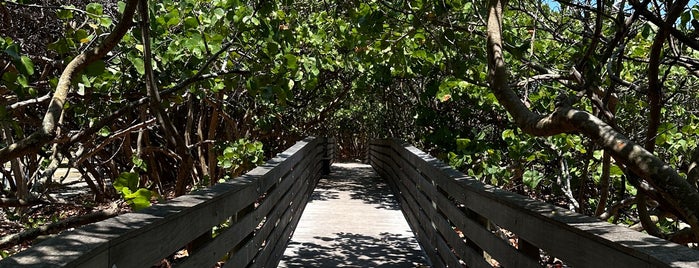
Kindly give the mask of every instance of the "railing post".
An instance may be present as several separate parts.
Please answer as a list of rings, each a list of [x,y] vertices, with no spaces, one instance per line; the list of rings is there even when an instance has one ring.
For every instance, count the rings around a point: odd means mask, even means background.
[[[323,139],[323,145],[324,151],[322,161],[322,174],[325,175],[329,175],[332,162],[334,156],[330,153],[330,149],[331,143],[334,139],[325,137],[321,139]]]

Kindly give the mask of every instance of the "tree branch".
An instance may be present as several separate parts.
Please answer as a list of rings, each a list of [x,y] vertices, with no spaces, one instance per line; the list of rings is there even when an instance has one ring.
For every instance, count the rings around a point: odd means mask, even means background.
[[[50,142],[56,135],[57,122],[63,110],[66,99],[70,89],[73,77],[90,64],[100,59],[113,49],[131,27],[138,0],[129,0],[126,5],[122,19],[115,28],[97,48],[83,52],[73,59],[66,67],[61,75],[55,92],[44,116],[41,128],[20,141],[15,142],[4,148],[0,149],[0,163],[4,163],[14,158],[33,152],[37,151],[44,145]]]
[[[498,100],[514,119],[517,125],[526,133],[537,136],[548,136],[563,133],[581,133],[600,145],[612,155],[618,163],[625,165],[641,178],[645,179],[650,185],[658,190],[660,195],[681,213],[680,217],[692,226],[695,233],[699,238],[699,193],[672,168],[644,148],[634,143],[601,120],[587,112],[574,109],[565,105],[559,106],[549,115],[545,116],[537,114],[529,110],[508,86],[507,82],[508,78],[502,50],[502,10],[503,6],[501,0],[489,0],[488,33],[487,45],[489,70],[488,75],[491,89]]]

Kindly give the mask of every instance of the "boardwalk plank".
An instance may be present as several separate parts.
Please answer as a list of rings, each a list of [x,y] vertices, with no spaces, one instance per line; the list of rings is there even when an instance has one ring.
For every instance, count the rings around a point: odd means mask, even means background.
[[[321,179],[305,209],[279,267],[375,267],[383,265],[394,267],[414,267],[427,264],[421,251],[400,209],[397,201],[387,185],[368,165],[356,164],[333,164],[331,176]]]

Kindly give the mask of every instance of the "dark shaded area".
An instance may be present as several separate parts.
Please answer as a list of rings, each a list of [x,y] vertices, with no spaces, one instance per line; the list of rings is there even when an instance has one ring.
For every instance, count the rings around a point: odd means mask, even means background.
[[[401,210],[400,205],[389,186],[382,177],[376,175],[371,166],[347,167],[332,165],[331,175],[323,178],[319,181],[309,202],[337,199],[339,198],[338,193],[345,191],[349,192],[352,199],[362,200],[368,204],[375,204],[377,209]]]
[[[285,258],[286,267],[421,267],[426,267],[421,249],[415,247],[416,243],[413,238],[403,236],[399,234],[383,233],[378,237],[349,233],[337,233],[332,237],[314,237],[318,240],[322,240],[325,245],[313,243],[303,243],[293,242],[288,246],[299,247],[297,255]]]

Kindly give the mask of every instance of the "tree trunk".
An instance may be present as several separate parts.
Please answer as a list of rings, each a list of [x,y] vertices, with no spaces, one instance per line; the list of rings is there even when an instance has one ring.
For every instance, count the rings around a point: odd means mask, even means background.
[[[185,141],[183,137],[179,135],[171,120],[161,105],[162,102],[160,98],[158,89],[153,71],[150,41],[150,24],[148,6],[148,0],[140,0],[139,8],[141,17],[141,26],[142,40],[144,48],[144,58],[145,76],[147,93],[150,99],[151,112],[156,116],[158,122],[163,130],[167,141],[174,147],[176,152],[180,158],[180,164],[178,168],[175,190],[175,195],[179,196],[185,193],[188,184],[191,177],[191,171],[193,164],[193,160]]]

